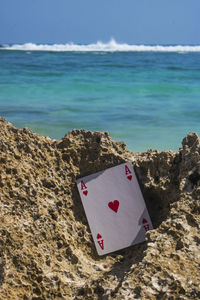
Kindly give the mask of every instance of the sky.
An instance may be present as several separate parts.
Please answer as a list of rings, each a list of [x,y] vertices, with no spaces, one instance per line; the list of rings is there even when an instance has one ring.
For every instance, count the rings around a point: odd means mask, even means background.
[[[94,43],[98,41],[107,42],[113,37],[118,43],[141,44],[163,44],[179,44],[184,45],[193,44],[200,45],[200,0],[95,0],[0,0],[0,43],[27,43],[29,42],[42,44],[49,43],[66,43],[70,42],[82,44]]]

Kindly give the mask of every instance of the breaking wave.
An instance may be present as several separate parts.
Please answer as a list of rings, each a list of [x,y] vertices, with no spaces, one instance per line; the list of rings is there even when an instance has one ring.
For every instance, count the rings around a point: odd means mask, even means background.
[[[181,53],[188,52],[200,52],[200,45],[190,46],[192,45],[173,45],[169,46],[157,45],[152,46],[150,45],[132,45],[124,43],[118,43],[113,39],[108,42],[109,43],[105,43],[98,41],[97,43],[81,45],[72,43],[60,44],[39,44],[29,43],[21,44],[5,45],[1,45],[0,50],[10,50],[33,51],[43,51],[68,52],[72,51],[81,52],[151,52],[177,52]]]

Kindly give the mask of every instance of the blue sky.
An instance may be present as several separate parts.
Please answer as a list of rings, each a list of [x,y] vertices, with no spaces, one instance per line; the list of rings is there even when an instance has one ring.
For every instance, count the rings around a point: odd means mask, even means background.
[[[95,42],[100,40],[107,43],[113,37],[118,43],[141,44],[200,44],[200,0],[96,0],[0,0],[0,43],[24,43],[28,42],[39,43],[65,43],[70,42],[86,44]]]

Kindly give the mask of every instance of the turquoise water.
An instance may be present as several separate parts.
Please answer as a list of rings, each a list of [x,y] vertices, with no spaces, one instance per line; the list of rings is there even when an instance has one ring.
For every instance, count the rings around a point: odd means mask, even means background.
[[[127,145],[128,149],[135,152],[150,149],[169,150],[177,150],[181,145],[182,138],[191,131],[200,134],[200,52],[195,52],[119,51],[59,51],[7,50],[3,47],[0,51],[0,114],[18,128],[27,127],[38,133],[57,139],[61,138],[70,130],[74,128],[82,128],[94,131],[108,131],[115,140],[124,141]]]

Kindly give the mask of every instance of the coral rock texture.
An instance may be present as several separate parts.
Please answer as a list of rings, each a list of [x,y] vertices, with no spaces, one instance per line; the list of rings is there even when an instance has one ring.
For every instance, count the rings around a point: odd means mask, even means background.
[[[27,128],[17,129],[0,117],[0,300],[18,299],[22,300],[65,299],[198,299],[200,295],[199,289],[200,283],[199,265],[200,261],[199,207],[200,189],[200,140],[197,134],[191,132],[183,139],[182,146],[178,152],[165,151],[161,152],[150,150],[145,153],[132,153],[127,150],[125,144],[113,141],[108,133],[73,130],[67,134],[60,140],[52,140],[34,133]],[[155,229],[147,233],[145,242],[102,257],[97,255],[76,185],[77,178],[117,165],[126,161],[132,163],[137,176]]]

